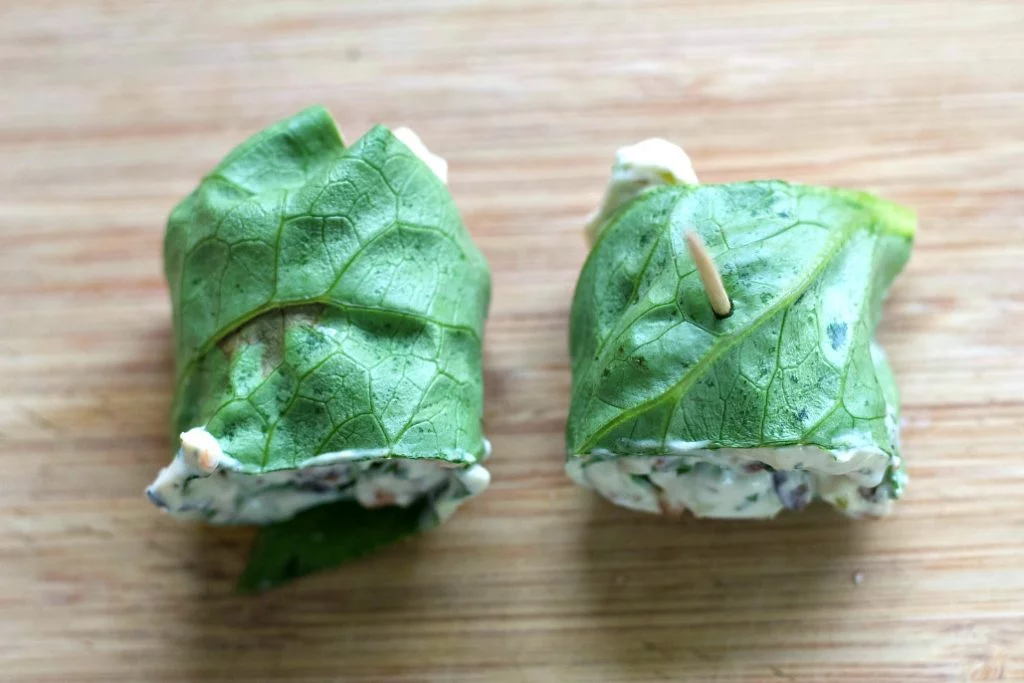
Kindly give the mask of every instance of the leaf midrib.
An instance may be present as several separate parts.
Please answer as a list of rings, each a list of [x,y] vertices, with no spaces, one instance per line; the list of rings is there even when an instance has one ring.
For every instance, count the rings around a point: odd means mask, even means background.
[[[323,294],[323,296],[284,301],[274,301],[257,308],[224,326],[220,333],[214,336],[194,353],[192,360],[178,374],[179,381],[192,371],[195,367],[219,342],[245,325],[262,315],[273,311],[299,307],[320,305],[344,312],[351,312],[389,317],[405,318],[426,325],[432,325],[444,330],[468,333],[475,340],[480,341],[480,337],[475,328],[471,326],[446,323],[429,316],[407,311],[355,305],[342,303]]]

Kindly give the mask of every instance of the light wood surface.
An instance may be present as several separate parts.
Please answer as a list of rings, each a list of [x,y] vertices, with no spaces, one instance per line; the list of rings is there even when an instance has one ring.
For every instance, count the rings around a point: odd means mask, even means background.
[[[1024,4],[1018,0],[815,1],[375,0],[367,2],[11,0],[0,5],[0,681],[556,681],[917,681],[1024,680],[1024,248]],[[486,346],[487,428],[494,442],[493,488],[439,530],[334,571],[256,598],[231,595],[251,533],[176,523],[145,502],[141,490],[171,453],[164,430],[171,394],[169,308],[159,260],[166,213],[231,146],[265,125],[316,101],[329,105],[350,141],[376,122],[410,126],[451,163],[451,191],[494,270],[494,299]],[[773,177],[871,190],[918,209],[922,229],[911,264],[894,289],[882,334],[903,390],[911,487],[892,518],[851,524],[822,508],[769,523],[668,521],[620,510],[573,486],[562,473],[562,433],[568,402],[567,313],[575,277],[585,256],[582,223],[601,195],[615,146],[655,134],[684,144],[705,182]]]

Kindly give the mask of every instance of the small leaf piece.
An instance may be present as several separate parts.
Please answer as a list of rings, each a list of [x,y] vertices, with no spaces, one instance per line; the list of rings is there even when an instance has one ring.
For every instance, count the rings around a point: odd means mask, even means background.
[[[425,501],[407,508],[389,507],[370,510],[350,501],[341,501],[305,510],[289,520],[262,529],[253,546],[248,564],[238,582],[238,589],[243,592],[262,591],[362,556],[383,546],[400,540],[431,526],[429,508]]]

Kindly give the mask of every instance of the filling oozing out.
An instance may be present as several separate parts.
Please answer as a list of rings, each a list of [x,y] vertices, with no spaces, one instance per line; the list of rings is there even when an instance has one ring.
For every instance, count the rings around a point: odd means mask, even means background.
[[[304,509],[341,500],[352,500],[367,508],[393,505],[406,507],[426,497],[439,521],[448,518],[461,503],[483,491],[489,483],[489,472],[479,464],[454,465],[445,461],[386,458],[387,453],[380,451],[349,451],[318,456],[306,467],[255,474],[242,471],[239,462],[223,453],[214,437],[200,427],[181,434],[182,445],[172,462],[162,470],[146,492],[151,501],[174,516],[216,523],[266,524],[287,519]]]
[[[595,242],[605,222],[620,208],[636,196],[648,190],[662,185],[675,184],[697,185],[698,180],[689,158],[683,149],[676,145],[660,138],[651,138],[617,150],[609,182],[601,204],[588,220],[586,227],[586,234],[591,245]]]
[[[827,451],[814,446],[793,446],[776,448],[732,449],[679,448],[666,455],[613,456],[604,452],[571,458],[567,466],[568,474],[580,484],[594,489],[618,505],[646,512],[679,515],[688,510],[698,517],[736,518],[771,518],[783,509],[801,510],[816,498],[823,499],[851,517],[887,515],[892,500],[899,496],[904,481],[899,459],[875,449]]]

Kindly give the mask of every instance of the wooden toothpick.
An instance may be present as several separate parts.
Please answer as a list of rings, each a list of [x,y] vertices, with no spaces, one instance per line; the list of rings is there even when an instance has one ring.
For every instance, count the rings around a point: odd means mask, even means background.
[[[697,233],[691,230],[685,230],[684,236],[691,255],[697,267],[699,276],[703,284],[705,292],[712,309],[718,318],[728,317],[732,312],[732,303],[725,288],[719,272],[712,259],[703,241]]]

